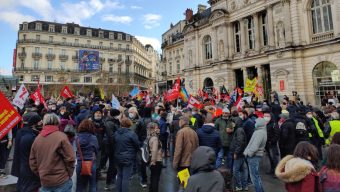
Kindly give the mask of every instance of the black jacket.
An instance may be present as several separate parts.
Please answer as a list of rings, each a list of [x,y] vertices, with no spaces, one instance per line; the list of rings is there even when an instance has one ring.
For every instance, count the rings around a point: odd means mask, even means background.
[[[234,133],[233,138],[231,143],[230,150],[233,154],[235,154],[239,157],[243,156],[243,153],[247,145],[247,141],[245,132],[243,127],[238,127]]]
[[[292,119],[286,119],[288,120],[284,121],[280,128],[281,134],[280,132],[280,137],[279,144],[281,152],[284,156],[289,154],[293,154],[295,147],[297,144],[296,132],[295,130],[296,126],[294,120]]]
[[[196,120],[194,125],[194,129],[196,130],[202,127],[204,123],[202,115],[201,115],[197,113],[198,114],[194,114],[193,116]]]
[[[41,186],[39,177],[32,172],[29,165],[29,159],[30,155],[31,147],[38,133],[33,130],[29,127],[24,127],[17,132],[17,134],[15,142],[14,155],[11,174],[17,177],[19,177],[19,181],[21,181],[17,183],[17,188],[19,192],[24,192],[31,191],[35,190]]]
[[[274,116],[275,115],[271,114],[271,119],[269,123],[268,123],[266,127],[267,127],[267,144],[266,144],[267,146],[271,145],[275,145],[279,140],[280,136],[280,129],[278,127],[277,123],[275,121]]]
[[[255,120],[254,120],[250,118],[247,118],[243,120],[243,122],[242,126],[244,130],[246,137],[247,144],[249,142],[252,136],[255,129]]]
[[[136,155],[140,148],[138,138],[136,134],[131,130],[127,128],[119,128],[116,132],[114,136],[115,142],[115,158],[118,164],[119,165],[123,165],[127,166],[132,164],[135,160],[136,159]]]
[[[104,120],[103,118],[103,122],[105,129],[105,140],[106,144],[110,145],[113,150],[114,144],[114,135],[117,130],[120,126],[120,124],[119,120],[115,119],[112,117],[107,116]]]
[[[152,120],[152,119],[148,117],[144,118],[142,118],[138,121],[136,125],[136,129],[135,131],[138,137],[139,142],[140,146],[142,146],[144,141],[147,137],[147,124],[153,121]]]

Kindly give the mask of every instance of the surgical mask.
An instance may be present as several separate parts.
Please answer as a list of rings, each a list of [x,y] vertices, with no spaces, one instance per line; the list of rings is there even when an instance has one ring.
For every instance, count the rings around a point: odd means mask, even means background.
[[[66,114],[65,113],[64,111],[59,113],[62,115]]]
[[[95,121],[96,120],[99,120],[103,117],[100,115],[98,116],[94,116]]]
[[[133,113],[129,113],[129,117],[130,119],[134,119],[136,115]]]
[[[306,117],[310,119],[314,116],[310,114],[309,114],[305,115],[308,116]]]
[[[264,121],[265,119],[266,123],[270,123],[269,122],[271,119],[271,117],[264,117]]]
[[[56,107],[51,107],[51,111],[52,109],[53,111],[56,110]]]

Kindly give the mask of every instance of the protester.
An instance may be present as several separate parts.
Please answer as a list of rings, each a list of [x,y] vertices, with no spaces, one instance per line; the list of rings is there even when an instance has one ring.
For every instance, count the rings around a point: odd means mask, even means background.
[[[263,192],[264,190],[262,184],[261,178],[259,172],[259,165],[262,158],[263,157],[267,140],[266,120],[262,118],[256,119],[255,130],[243,154],[246,158],[249,167],[250,175],[251,180],[255,187],[255,191],[258,192]]]
[[[160,131],[158,125],[158,124],[152,122],[148,124],[148,130],[149,134],[148,141],[149,139],[148,146],[149,144],[151,158],[150,163],[150,173],[151,171],[150,181],[149,192],[158,192],[158,188],[161,174],[162,170],[162,145],[159,138]]]
[[[322,159],[321,165],[325,165],[327,161],[329,146],[325,146],[327,147],[324,147],[323,151],[324,151]],[[338,133],[335,133],[333,137],[332,136],[331,144],[336,144],[340,145],[340,132],[336,132]]]
[[[82,192],[83,190],[84,192],[87,187],[87,185],[89,185],[88,189],[90,189],[88,191],[92,192],[96,192],[97,189],[96,184],[96,155],[98,152],[99,148],[98,141],[95,135],[95,128],[93,123],[89,120],[83,120],[80,124],[78,128],[78,135],[76,140],[77,150],[77,166],[76,170],[77,174],[77,192]],[[84,176],[79,173],[81,173],[82,165],[82,161],[91,161],[93,162],[91,170],[91,176]]]
[[[198,137],[195,131],[189,126],[191,120],[187,117],[183,116],[180,119],[179,123],[180,129],[176,136],[176,142],[174,155],[173,162],[173,168],[178,171],[180,171],[187,168],[190,168],[191,162],[191,157],[194,150],[196,150],[199,145]]]
[[[60,121],[58,116],[54,114],[46,114],[43,119],[43,128],[42,130],[33,143],[30,154],[29,164],[31,169],[34,173],[40,177],[42,187],[40,189],[41,192],[56,191],[70,191],[72,188],[72,183],[71,178],[73,174],[75,161],[75,157],[72,146],[68,140],[67,136],[63,133],[59,131],[59,127]]]
[[[195,192],[222,192],[225,186],[224,179],[219,172],[215,170],[215,166],[216,158],[215,150],[209,147],[205,146],[200,146],[193,152],[192,157],[192,163],[191,170],[192,174],[188,181],[187,188],[186,186],[186,191]]]
[[[29,160],[31,148],[34,141],[37,136],[42,128],[42,119],[36,112],[28,116],[27,124],[25,123],[24,127],[18,131],[16,135],[14,152],[12,168],[11,175],[18,177],[18,181],[16,187],[17,192],[32,192],[30,191],[37,192],[41,185],[38,175],[34,174],[30,168],[29,164]]]
[[[332,144],[329,148],[327,158],[327,162],[325,167],[323,167],[319,173],[321,185],[322,185],[322,191],[329,192],[331,192],[340,191],[340,165],[339,161],[340,153],[340,145],[336,144]]]
[[[332,112],[330,116],[330,118],[325,124],[325,131],[324,129],[325,134],[325,138],[328,138],[326,142],[326,144],[330,144],[333,137],[336,133],[340,132],[340,117],[338,112]]]
[[[321,187],[318,174],[316,171],[315,164],[318,160],[318,152],[316,148],[311,144],[307,142],[303,141],[303,142],[298,143],[294,151],[294,155],[289,155],[282,159],[279,163],[275,171],[276,176],[285,183],[286,190],[289,192],[316,192],[321,191]]]
[[[168,127],[167,120],[167,114],[164,110],[164,112],[161,112],[160,117],[161,117],[159,121],[160,135],[160,140],[162,144],[162,147],[163,157],[169,157],[168,144],[167,145],[168,137],[169,135],[167,131]]]
[[[139,150],[140,145],[139,144],[138,137],[133,131],[129,129],[133,123],[127,118],[123,118],[121,121],[121,126],[116,132],[114,136],[115,144],[115,156],[117,163],[117,188],[118,192],[129,192],[129,179],[132,173],[133,162],[136,160],[136,155]]]
[[[9,156],[10,150],[12,146],[12,140],[13,136],[12,134],[12,130],[10,130],[0,141],[0,179],[3,179],[7,178],[7,175],[5,171],[5,167]]]
[[[309,139],[312,144],[318,149],[319,158],[321,159],[322,157],[322,145],[326,144],[325,143],[325,140],[323,132],[319,123],[320,123],[315,117],[312,110],[307,110],[306,112],[307,122],[309,125],[309,130],[308,128],[309,134]]]
[[[288,155],[292,155],[294,151],[295,147],[297,143],[296,132],[295,127],[295,123],[293,119],[291,118],[289,118],[289,114],[287,113],[283,113],[280,115],[280,119],[278,123],[279,127],[281,131],[280,134],[279,145],[281,158],[283,158]]]

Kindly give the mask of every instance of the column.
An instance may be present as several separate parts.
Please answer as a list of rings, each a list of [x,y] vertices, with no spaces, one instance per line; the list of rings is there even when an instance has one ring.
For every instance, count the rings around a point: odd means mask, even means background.
[[[223,38],[224,48],[224,58],[222,58],[223,60],[229,57],[229,53],[228,42],[228,37],[229,33],[228,28],[226,23],[224,23],[223,26],[223,34],[226,36],[223,36],[222,40]]]
[[[255,39],[255,51],[259,51],[260,49],[260,43],[261,45],[260,37],[260,33],[261,29],[260,31],[259,20],[258,15],[256,12],[253,16],[254,21],[254,25]]]
[[[234,51],[234,41],[233,34],[234,36],[233,29],[233,25],[232,23],[228,23],[227,28],[227,41],[226,43],[228,47],[228,58],[232,58]]]
[[[269,5],[267,10],[268,22],[268,34],[269,46],[275,46],[275,42],[274,29],[273,12],[273,8],[270,4],[270,7]]]
[[[241,50],[244,54],[245,52],[248,48],[247,43],[247,23],[248,23],[246,19],[242,19],[240,22],[241,34]]]
[[[213,31],[212,44],[212,51],[213,61],[218,61],[219,56],[218,53],[218,45],[217,32],[217,28],[219,27],[213,27]]]
[[[248,77],[247,68],[245,67],[242,68],[243,73],[244,85],[246,84],[246,81]]]
[[[256,67],[258,76],[258,84],[263,87],[263,81],[262,66],[261,65],[257,65]]]

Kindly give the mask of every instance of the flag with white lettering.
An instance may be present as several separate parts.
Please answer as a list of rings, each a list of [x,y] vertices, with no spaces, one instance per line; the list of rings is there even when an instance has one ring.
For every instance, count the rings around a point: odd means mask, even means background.
[[[25,86],[23,85],[25,84],[22,84],[19,89],[13,101],[13,104],[20,108],[21,109],[23,109],[25,103],[27,98],[28,98],[29,94],[29,93]]]

